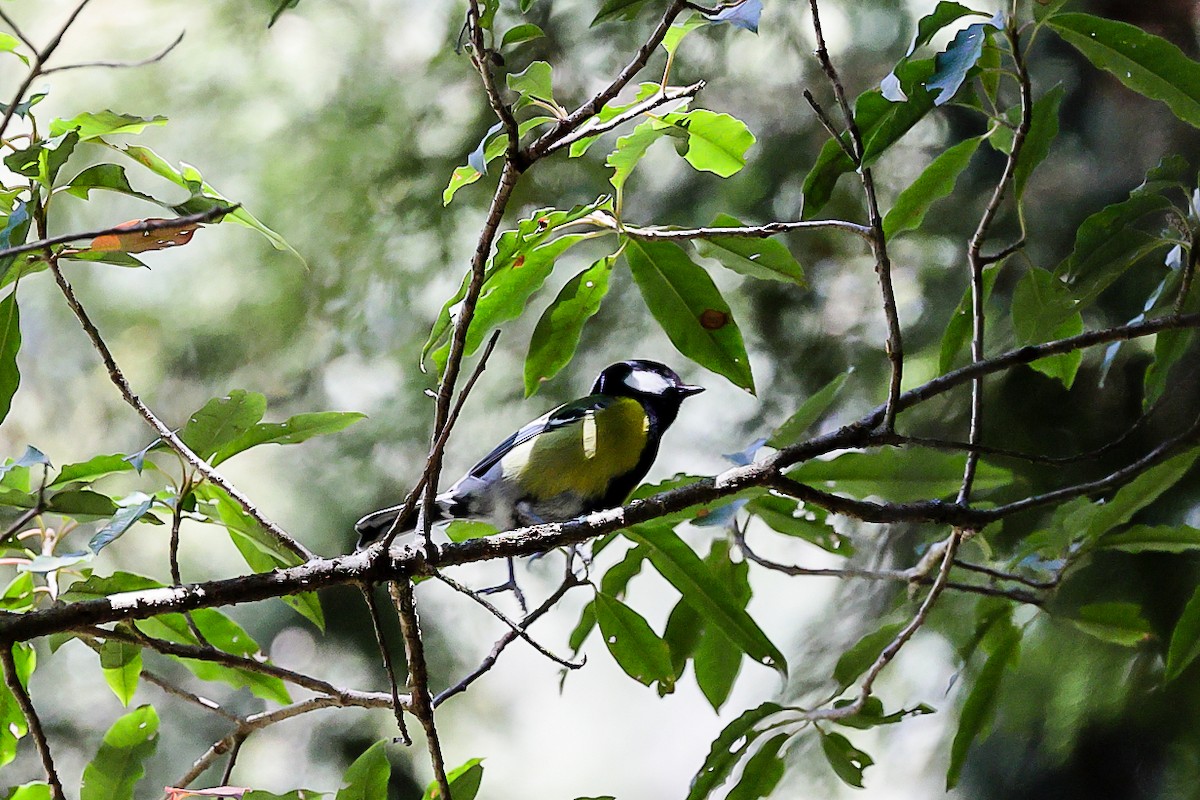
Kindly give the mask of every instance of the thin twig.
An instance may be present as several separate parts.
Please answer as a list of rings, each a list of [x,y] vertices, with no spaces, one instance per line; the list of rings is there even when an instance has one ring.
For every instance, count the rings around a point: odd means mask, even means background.
[[[164,219],[152,219],[130,224],[122,224],[85,232],[73,232],[0,249],[0,259],[23,253],[46,249],[54,245],[115,234],[135,234],[176,228],[187,225],[209,223],[238,209],[241,204],[233,204],[226,206],[220,206],[192,214]]]
[[[508,160],[515,161],[522,158],[520,152],[519,127],[511,108],[504,100],[499,91],[491,68],[492,54],[485,44],[483,28],[479,25],[480,11],[478,0],[469,0],[467,13],[466,30],[471,44],[470,59],[476,70],[480,75],[487,99],[494,113],[503,125],[508,141]]]
[[[189,448],[170,427],[157,417],[132,389],[126,377],[117,364],[109,348],[75,294],[57,262],[57,257],[47,253],[47,260],[57,283],[67,302],[102,359],[111,380],[117,387],[121,395],[155,431],[162,440],[194,469],[215,485],[222,489],[279,544],[306,561],[315,558],[313,553],[263,514],[247,496]]]
[[[818,120],[845,155],[854,163],[858,163],[858,157],[836,128],[833,122],[810,90],[805,89],[802,94],[809,104]]]
[[[875,260],[875,269],[879,283],[887,328],[886,353],[891,367],[888,392],[882,426],[885,431],[894,430],[903,377],[903,340],[893,284],[892,267],[883,226],[883,221],[871,171],[867,165],[863,139],[839,76],[829,56],[820,20],[818,0],[810,0],[811,15],[817,43],[816,56],[833,89],[837,102],[844,116],[851,147],[850,156],[859,173],[867,206],[869,227],[872,233],[870,240]],[[840,145],[844,145],[840,137],[836,138]]]
[[[388,647],[384,633],[382,621],[374,595],[374,586],[367,584],[361,584],[360,590],[367,605],[372,624],[377,645],[389,684],[393,702],[394,713],[401,740],[405,746],[411,746],[412,742],[403,714],[403,706],[400,700],[399,688],[390,648]]]
[[[448,586],[473,600],[510,628],[516,635],[523,639],[542,655],[554,662],[569,669],[577,669],[583,666],[583,662],[574,662],[553,653],[535,640],[525,631],[524,626],[510,619],[493,604],[484,597],[441,572],[434,569],[433,576]]]
[[[564,136],[545,148],[543,155],[546,156],[571,145],[581,139],[598,136],[663,105],[682,99],[695,97],[704,87],[706,82],[701,81],[685,87],[667,88],[606,121],[590,125],[586,124],[571,134]]]
[[[389,589],[397,611],[404,638],[409,671],[410,707],[415,716],[420,720],[424,729],[434,775],[443,800],[451,800],[452,796],[447,776],[439,737],[434,720],[434,709],[431,698],[424,646],[414,599],[412,581],[406,578],[389,584]]]
[[[823,230],[845,230],[869,241],[871,236],[871,228],[856,223],[840,220],[806,220],[802,221],[775,221],[759,225],[722,228],[718,227],[676,228],[661,226],[638,227],[621,223],[618,230],[634,239],[664,241],[678,241],[719,237],[754,238],[764,238],[796,231]],[[590,218],[598,224],[617,230],[618,222],[607,214],[593,214]]]
[[[22,99],[34,81],[44,72],[43,67],[46,62],[61,44],[63,38],[90,0],[81,0],[46,46],[40,50],[33,48],[35,52],[34,61],[29,70],[0,119],[0,140],[5,132]]]
[[[140,677],[144,680],[160,688],[165,692],[198,706],[204,710],[220,716],[228,721],[236,723],[241,721],[239,717],[223,708],[220,704],[212,700],[186,690],[174,684],[151,671],[142,669]]]
[[[496,642],[489,653],[474,670],[453,686],[446,689],[433,698],[432,703],[435,708],[451,697],[464,691],[476,680],[491,669],[507,646],[518,639],[520,634],[517,630],[509,629]],[[556,605],[561,598],[572,588],[584,584],[570,570],[569,561],[567,576],[557,589],[540,605],[528,614],[519,624],[521,631],[527,630],[530,625]]]
[[[181,43],[185,35],[185,31],[181,31],[174,41],[155,55],[136,61],[101,61],[81,62],[45,69],[41,72],[43,76],[58,72],[77,69],[98,67],[105,68],[136,68],[153,64],[161,61]]]
[[[1032,118],[1032,86],[1023,62],[1017,30],[1010,24],[1006,28],[1020,87],[1021,118],[1013,134],[1012,145],[1006,160],[1004,171],[993,192],[968,246],[968,259],[972,304],[972,328],[971,353],[973,363],[985,360],[985,330],[986,322],[983,272],[987,263],[980,254],[1007,191],[1013,181],[1024,142],[1030,130]],[[983,377],[972,380],[970,404],[969,441],[972,445],[978,445],[982,438],[983,408]],[[965,505],[969,500],[980,457],[978,450],[968,453],[956,502]]]
[[[26,721],[28,729],[41,759],[54,800],[65,800],[65,794],[54,764],[48,741],[31,698],[26,688],[21,682],[12,653],[14,642],[2,641],[0,645],[0,665],[3,669],[5,683],[18,705]]]
[[[228,786],[230,782],[233,769],[235,765],[242,746],[250,734],[248,732],[235,735],[232,747],[230,749],[230,754],[221,781],[221,786]]]
[[[26,36],[14,20],[10,18],[4,10],[0,7],[0,20],[3,20],[22,43],[32,51],[36,53],[38,49],[31,39]]]
[[[993,568],[964,561],[960,559],[955,559],[954,566],[971,571],[977,572],[999,580],[1017,582],[1035,589],[1055,589],[1060,581],[1055,580],[1049,581],[1040,581],[1017,574],[1005,572]]]

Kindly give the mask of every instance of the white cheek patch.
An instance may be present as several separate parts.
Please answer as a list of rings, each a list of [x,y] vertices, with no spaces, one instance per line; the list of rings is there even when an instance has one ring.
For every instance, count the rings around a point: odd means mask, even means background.
[[[672,382],[663,376],[655,372],[634,370],[624,380],[625,384],[636,391],[649,394],[658,395],[663,394],[673,386]]]

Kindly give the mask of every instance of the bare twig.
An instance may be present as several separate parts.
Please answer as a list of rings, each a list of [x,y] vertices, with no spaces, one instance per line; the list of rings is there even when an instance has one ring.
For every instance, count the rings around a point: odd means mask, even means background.
[[[754,226],[681,228],[653,226],[639,227],[620,224],[613,218],[605,214],[593,214],[590,219],[603,226],[618,230],[632,238],[645,240],[678,241],[718,237],[763,238],[796,231],[821,230],[845,230],[869,241],[872,234],[869,227],[846,221],[836,220],[776,221]]]
[[[903,341],[893,285],[892,266],[883,227],[883,221],[871,171],[865,162],[865,151],[863,139],[839,76],[829,56],[820,20],[818,0],[810,0],[811,15],[817,43],[816,56],[833,89],[836,99],[845,119],[851,150],[849,154],[859,173],[867,206],[871,236],[870,240],[875,258],[875,269],[879,283],[887,328],[886,354],[891,366],[889,385],[882,426],[885,431],[894,430],[903,377]],[[835,137],[835,141],[844,147],[841,137]]]
[[[407,578],[389,583],[390,592],[397,611],[404,638],[409,671],[410,705],[412,711],[423,724],[435,779],[444,800],[453,800],[447,776],[439,738],[434,719],[434,709],[429,688],[429,680],[418,616],[414,601],[412,581]]]
[[[435,708],[451,697],[464,691],[476,680],[492,668],[505,648],[521,635],[516,629],[509,629],[496,642],[489,653],[473,671],[453,686],[446,689],[433,698],[432,703]],[[556,605],[561,598],[572,588],[584,584],[570,570],[569,561],[567,575],[557,589],[540,605],[526,616],[519,624],[521,631],[527,630],[530,625]]]
[[[519,637],[523,639],[542,655],[554,662],[569,669],[577,669],[583,666],[582,662],[575,662],[557,655],[550,651],[531,637],[525,630],[525,626],[510,619],[493,604],[477,592],[465,586],[441,572],[435,570],[433,574],[439,580],[456,591],[469,597],[506,625]]]
[[[693,97],[704,88],[706,82],[701,81],[685,87],[667,88],[610,119],[604,122],[584,125],[574,132],[559,139],[545,148],[543,155],[549,155],[571,145],[581,139],[600,135],[663,105],[679,100]]]
[[[508,141],[508,160],[514,162],[521,159],[518,123],[514,117],[510,106],[505,102],[496,85],[492,69],[492,53],[486,46],[483,30],[479,23],[480,11],[478,0],[469,0],[466,25],[466,31],[471,44],[470,55],[471,62],[480,75],[487,99],[494,113],[503,125]]]
[[[390,649],[387,644],[383,629],[382,621],[374,595],[374,586],[367,584],[361,584],[360,589],[368,608],[377,644],[388,681],[393,701],[393,708],[397,726],[404,746],[410,746],[412,742],[403,714],[403,706],[400,700],[399,688]]]
[[[233,769],[235,765],[242,746],[249,735],[249,733],[235,735],[226,767],[221,780],[221,785],[225,786],[229,785]]]
[[[240,718],[225,709],[216,702],[212,700],[188,691],[170,682],[151,671],[143,669],[140,676],[144,680],[160,688],[165,692],[198,706],[206,711],[216,714],[229,721],[235,723],[240,722]]]
[[[34,47],[35,53],[33,62],[25,78],[21,83],[0,119],[0,138],[2,138],[22,99],[32,84],[40,75],[44,74],[44,65],[61,44],[63,38],[90,0],[81,0],[46,46],[40,50]],[[23,42],[32,47],[28,40],[21,36]]]
[[[65,794],[54,764],[48,741],[28,691],[20,680],[12,653],[14,642],[0,640],[0,665],[3,669],[5,683],[16,701],[27,723],[28,729],[41,759],[54,800],[65,800]]]
[[[1037,589],[1051,589],[1056,588],[1059,582],[1058,580],[1044,581],[1039,581],[1014,573],[1005,572],[993,568],[964,561],[960,559],[955,559],[954,566],[989,576],[998,580],[1016,582]]]
[[[311,551],[264,515],[247,496],[189,448],[170,427],[157,417],[132,389],[124,374],[117,364],[110,350],[66,279],[57,261],[57,257],[47,253],[47,260],[57,283],[67,302],[102,359],[111,380],[117,387],[121,395],[155,431],[162,440],[195,470],[224,491],[278,543],[306,561],[315,557]]]
[[[831,119],[810,90],[805,89],[802,94],[809,104],[818,120],[846,156],[855,164],[859,160],[855,152],[839,132]]]
[[[988,262],[981,255],[982,249],[1006,193],[1014,178],[1024,142],[1030,130],[1032,118],[1032,89],[1021,53],[1018,32],[1010,24],[1006,29],[1020,86],[1021,118],[1013,134],[1012,144],[1002,176],[995,188],[968,246],[968,258],[972,304],[972,328],[971,351],[973,363],[985,360],[985,344],[984,269]],[[970,407],[969,440],[972,445],[978,445],[982,437],[983,393],[983,376],[972,380]],[[969,500],[980,456],[977,450],[968,453],[957,499],[958,504],[967,504]]]
[[[0,20],[3,20],[22,43],[32,51],[36,53],[38,49],[31,39],[26,36],[14,20],[0,7]]]
[[[185,31],[181,31],[174,41],[156,54],[141,60],[133,61],[99,61],[81,62],[45,69],[41,72],[42,76],[57,72],[77,69],[98,67],[103,68],[136,68],[151,65],[159,62],[166,58],[182,41],[185,35]]]
[[[54,245],[115,234],[130,234],[151,232],[194,224],[209,223],[238,209],[241,204],[232,204],[212,208],[202,212],[164,219],[151,219],[132,224],[124,224],[83,232],[68,233],[6,248],[0,249],[0,258],[46,249]]]

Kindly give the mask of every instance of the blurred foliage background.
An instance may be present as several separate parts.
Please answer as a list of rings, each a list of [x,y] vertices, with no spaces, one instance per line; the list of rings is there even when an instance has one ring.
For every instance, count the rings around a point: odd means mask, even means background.
[[[104,109],[171,119],[139,138],[168,159],[196,164],[211,183],[282,233],[306,264],[233,225],[205,229],[184,249],[146,255],[151,271],[72,265],[68,271],[138,393],[168,422],[180,423],[206,400],[238,387],[267,394],[271,419],[320,408],[363,411],[371,418],[344,433],[295,448],[257,450],[222,469],[291,533],[324,555],[349,551],[355,518],[402,495],[422,467],[432,409],[417,355],[435,315],[465,271],[495,176],[462,191],[443,209],[441,190],[493,121],[467,60],[453,51],[465,4],[385,0],[305,0],[267,29],[274,1],[95,0],[61,50],[64,60],[141,59],[186,29],[184,42],[163,62],[135,70],[81,69],[45,80],[44,118]],[[856,371],[832,425],[882,401],[884,328],[871,260],[857,241],[817,232],[785,239],[810,276],[809,291],[714,272],[745,332],[760,392],[756,399],[682,361],[649,317],[625,274],[585,333],[579,358],[531,400],[522,399],[520,374],[532,321],[510,324],[450,445],[448,477],[470,465],[480,448],[551,405],[581,394],[601,366],[626,357],[661,358],[707,387],[669,434],[652,479],[681,471],[713,473],[838,372]],[[1161,640],[1132,650],[1101,643],[1050,617],[1026,640],[1018,673],[1005,683],[994,733],[971,758],[957,797],[1155,798],[1200,796],[1200,694],[1193,670],[1161,690]],[[626,679],[602,651],[561,687],[554,665],[514,646],[492,673],[439,713],[449,762],[486,757],[486,798],[558,798],[609,793],[626,800],[680,795],[722,725],[749,705],[781,692],[769,671],[748,667],[719,717],[691,684],[664,700]],[[758,38],[720,26],[690,36],[675,66],[675,82],[708,81],[697,105],[737,115],[758,137],[748,168],[727,182],[689,169],[661,144],[630,182],[626,221],[702,225],[724,209],[749,222],[799,218],[801,182],[826,137],[799,95],[806,86],[826,98],[804,3],[767,1]],[[1046,36],[1030,56],[1037,94],[1063,84],[1062,133],[1027,191],[1028,263],[1051,267],[1068,252],[1080,220],[1127,193],[1165,153],[1195,154],[1198,135]],[[44,274],[23,284],[22,386],[0,433],[0,453],[15,456],[32,443],[58,464],[144,447],[150,433],[118,397],[52,283]],[[985,440],[1059,455],[1100,446],[1129,428],[1139,416],[1144,345],[1126,345],[1101,388],[1098,353],[1090,353],[1072,390],[1023,368],[989,382]],[[932,703],[940,712],[855,738],[875,759],[862,797],[927,797],[940,793],[954,724],[956,658],[949,640],[974,600],[945,601],[879,686],[891,704]],[[1002,162],[994,153],[975,161],[953,198],[936,206],[922,231],[895,244],[896,284],[913,384],[936,374],[940,334],[967,284],[964,249]],[[751,612],[792,658],[791,698],[823,688],[838,653],[907,600],[901,588],[755,574]],[[345,764],[394,726],[387,712],[326,711],[271,728],[249,740],[232,782],[269,789],[335,789]],[[319,638],[277,604],[231,611],[280,662],[359,689],[384,685],[361,598],[342,589],[323,594],[329,632]],[[528,16],[549,34],[506,55],[512,73],[536,58],[553,62],[558,97],[579,100],[617,71],[652,23],[590,27],[594,0],[539,1]],[[32,684],[69,787],[120,708],[77,643],[46,657]],[[832,54],[852,96],[876,84],[904,53],[926,0],[829,0],[821,5]],[[1169,631],[1200,576],[1193,556],[1097,556],[1062,588],[1054,602],[1137,600],[1160,635]],[[442,586],[420,589],[436,687],[452,684],[490,648],[498,626]],[[1034,490],[1098,474],[1161,441],[1199,400],[1194,359],[1180,370],[1169,402],[1106,460],[1058,469],[1017,465]],[[886,204],[947,144],[980,132],[970,115],[952,107],[923,121],[875,169]],[[587,202],[608,189],[602,146],[594,158],[546,163],[520,185],[512,220],[537,207]],[[144,684],[137,702],[154,702],[168,721],[153,769],[158,785],[171,782],[224,728]],[[1196,4],[1182,0],[1090,0],[1077,8],[1143,26],[1196,55]],[[937,532],[854,525],[862,562],[910,565]],[[233,575],[245,567],[218,531],[184,528],[184,580]],[[96,566],[164,573],[164,530],[142,525],[105,553]],[[96,227],[148,214],[134,202],[108,194],[101,203],[63,199],[52,233]],[[779,797],[851,795],[800,739]],[[1118,324],[1136,315],[1158,275],[1130,274],[1089,311],[1090,325]],[[903,422],[910,433],[965,432],[965,394],[956,392]],[[35,41],[47,37],[72,5],[58,0],[4,0]],[[392,747],[395,797],[409,797],[430,778],[423,749]],[[1152,521],[1198,521],[1195,480],[1185,480],[1144,514]],[[672,597],[663,582],[634,580],[638,607],[660,626]],[[540,640],[561,651],[579,600],[538,626]],[[764,554],[820,567],[832,557],[800,544],[773,542]],[[827,215],[861,220],[860,192],[843,180]],[[528,591],[552,585],[558,567],[551,557],[519,570]],[[28,742],[0,786],[37,778],[39,768]],[[599,253],[580,247],[550,280],[557,285]],[[9,96],[22,76],[11,59],[0,74],[0,96]],[[480,586],[501,576],[483,566],[466,574]],[[1001,303],[1021,270],[1007,270],[996,290]],[[1028,532],[1018,521],[1001,532],[1009,542]],[[992,352],[1011,342],[998,322]],[[226,698],[237,708],[259,703],[249,695]]]

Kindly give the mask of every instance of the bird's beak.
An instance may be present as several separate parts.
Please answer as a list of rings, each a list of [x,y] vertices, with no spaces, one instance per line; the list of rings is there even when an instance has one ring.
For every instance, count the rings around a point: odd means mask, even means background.
[[[680,385],[675,388],[676,393],[684,397],[691,396],[705,391],[704,387],[696,385]]]

